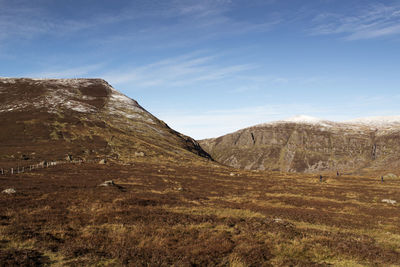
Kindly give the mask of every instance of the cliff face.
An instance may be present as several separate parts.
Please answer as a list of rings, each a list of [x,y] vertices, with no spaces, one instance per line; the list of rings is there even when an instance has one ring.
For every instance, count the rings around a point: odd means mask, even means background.
[[[355,122],[347,123],[337,123],[326,121],[309,122],[287,121],[260,125],[244,129],[227,135],[212,139],[201,140],[199,144],[216,160],[227,165],[239,168],[259,170],[275,170],[295,172],[348,171],[354,171],[366,168],[382,169],[387,168],[398,168],[400,160],[400,127],[398,123],[378,126]]]
[[[62,159],[68,154],[76,158],[90,159],[95,158],[107,158],[125,162],[133,161],[138,157],[145,156],[145,160],[156,159],[180,160],[185,159],[196,159],[198,155],[209,158],[196,141],[173,130],[144,109],[134,100],[127,97],[110,86],[106,81],[99,79],[34,79],[0,78],[0,161],[4,162],[24,159],[39,160]]]

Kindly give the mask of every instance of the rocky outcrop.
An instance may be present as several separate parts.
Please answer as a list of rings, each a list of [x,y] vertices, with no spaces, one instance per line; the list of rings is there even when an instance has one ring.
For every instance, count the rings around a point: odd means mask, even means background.
[[[11,195],[12,194],[16,194],[16,190],[12,188],[10,188],[3,190],[2,193]]]
[[[299,121],[295,120],[288,120],[254,126],[216,138],[199,141],[201,145],[215,160],[228,165],[239,168],[259,170],[274,170],[294,172],[353,171],[368,168],[398,168],[400,156],[400,124],[395,122],[390,124],[378,125],[355,122],[340,123],[318,120]]]

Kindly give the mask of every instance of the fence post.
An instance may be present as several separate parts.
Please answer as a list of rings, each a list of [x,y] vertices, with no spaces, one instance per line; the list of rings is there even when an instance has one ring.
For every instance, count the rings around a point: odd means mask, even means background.
[[[1,170],[1,174],[4,175],[4,171],[2,167]]]

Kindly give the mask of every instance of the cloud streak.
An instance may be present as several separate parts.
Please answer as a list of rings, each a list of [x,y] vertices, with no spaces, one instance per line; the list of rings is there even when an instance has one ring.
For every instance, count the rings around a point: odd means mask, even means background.
[[[223,80],[233,76],[256,68],[257,66],[253,64],[243,64],[229,65],[225,66],[221,64],[216,55],[203,55],[196,53],[170,58],[153,63],[141,66],[137,66],[129,69],[120,69],[111,73],[104,74],[105,78],[114,84],[121,84],[128,83],[133,87],[139,88],[160,87],[180,87],[194,84],[202,82],[207,82]]]
[[[260,106],[251,106],[234,109],[215,110],[200,112],[195,114],[179,111],[173,113],[169,111],[161,112],[158,116],[165,121],[169,122],[170,126],[183,133],[198,139],[217,137],[243,128],[252,126],[263,123],[279,120],[300,114],[317,115],[325,114],[328,108],[324,107],[316,107],[305,103],[303,104],[272,104]]]
[[[74,78],[83,77],[88,75],[100,69],[105,65],[103,64],[91,64],[93,65],[89,65],[64,69],[60,69],[55,71],[44,71],[36,73],[33,73],[27,74],[27,77],[42,78]]]
[[[16,37],[24,39],[47,35],[59,37],[71,35],[81,31],[102,31],[107,25],[121,25],[120,30],[102,36],[104,44],[109,40],[124,42],[128,39],[147,38],[162,38],[165,33],[172,37],[178,37],[192,33],[194,41],[199,39],[218,38],[229,35],[242,34],[253,32],[262,32],[268,30],[277,23],[277,19],[259,23],[254,23],[239,20],[227,15],[231,5],[231,1],[212,1],[208,0],[198,1],[173,1],[169,2],[154,0],[136,1],[112,12],[106,10],[96,11],[89,8],[86,12],[76,12],[80,15],[68,16],[64,15],[62,11],[64,3],[60,4],[55,10],[51,10],[44,0],[41,4],[34,5],[29,1],[24,0],[12,2],[0,2],[0,40],[12,39]],[[138,26],[124,30],[123,24],[133,22]]]
[[[347,40],[355,40],[370,39],[400,34],[400,6],[398,5],[373,4],[361,9],[356,9],[354,14],[349,15],[345,15],[334,13],[321,13],[313,19],[314,25],[310,32],[313,35],[342,35]]]
[[[349,100],[339,104],[335,103],[331,104],[324,102],[319,104],[315,103],[271,103],[263,105],[253,106],[247,106],[239,108],[202,111],[196,113],[179,111],[174,112],[168,111],[158,111],[157,116],[167,122],[173,128],[196,139],[200,139],[216,137],[259,124],[285,119],[298,115],[306,115],[334,121],[343,121],[361,117],[389,115],[396,115],[400,114],[390,107],[397,104],[397,100],[396,96],[358,96]],[[389,106],[387,110],[381,108]],[[364,109],[368,106],[368,112]]]

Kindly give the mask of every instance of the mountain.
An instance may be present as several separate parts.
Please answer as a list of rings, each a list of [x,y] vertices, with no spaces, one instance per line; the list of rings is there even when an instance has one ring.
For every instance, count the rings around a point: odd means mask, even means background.
[[[217,138],[207,139],[199,141],[202,147],[216,160],[227,165],[239,168],[259,170],[274,170],[294,172],[310,172],[335,171],[344,172],[365,169],[379,169],[398,168],[400,164],[400,116],[390,117],[375,117],[358,119],[344,122],[335,122],[302,115],[285,120],[262,124],[240,130]]]
[[[16,78],[0,78],[0,162],[33,161],[62,159],[66,158],[85,159],[101,159],[105,158],[122,162],[127,162],[141,158],[146,161],[163,159],[168,160],[196,159],[200,156],[210,159],[209,155],[191,138],[175,131],[166,124],[148,112],[136,102],[116,90],[105,81],[101,79],[38,79]]]

